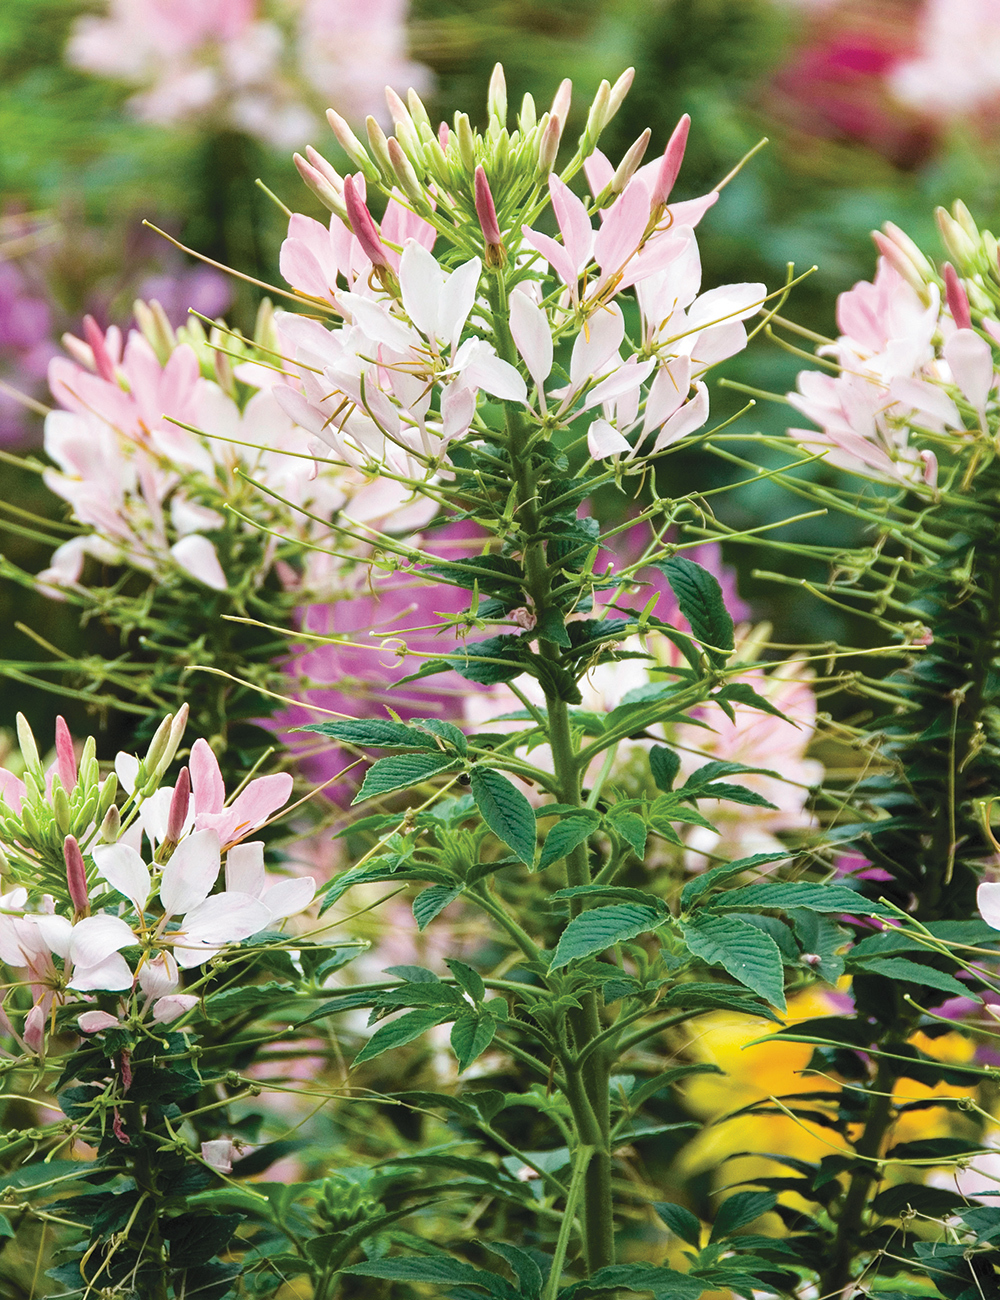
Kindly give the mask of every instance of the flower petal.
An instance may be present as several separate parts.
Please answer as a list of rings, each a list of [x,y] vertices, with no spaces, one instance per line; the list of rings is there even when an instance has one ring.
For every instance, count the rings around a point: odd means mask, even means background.
[[[192,747],[189,762],[193,797],[197,814],[222,812],[225,802],[225,788],[219,764],[214,752],[206,740],[199,738]]]
[[[189,534],[178,541],[170,548],[170,552],[181,569],[200,582],[214,590],[223,591],[228,590],[228,582],[222,568],[215,548],[209,539],[200,534]]]
[[[96,1010],[83,1013],[78,1017],[77,1024],[82,1033],[95,1033],[106,1029],[120,1026],[121,1022],[118,1018],[104,1011]]]
[[[260,841],[252,841],[233,846],[227,853],[225,872],[226,890],[244,893],[256,898],[261,896],[265,884],[264,853],[264,844]]]
[[[73,926],[68,956],[76,966],[93,967],[121,949],[136,942],[136,937],[131,927],[122,919],[105,914],[99,914],[79,921]]]
[[[281,919],[297,914],[309,906],[315,896],[316,888],[314,880],[308,877],[282,879],[264,891],[261,900],[270,911],[273,919]]]
[[[140,855],[133,849],[121,843],[110,845],[100,845],[91,851],[100,876],[122,895],[130,900],[140,913],[143,909],[151,891],[151,876]]]
[[[188,913],[207,898],[218,877],[221,864],[220,838],[213,828],[198,831],[182,840],[173,853],[164,870],[159,892],[160,899],[168,916]]]
[[[994,384],[994,365],[992,348],[975,330],[963,329],[955,332],[945,343],[943,351],[956,383],[969,402],[978,410],[983,410]]]

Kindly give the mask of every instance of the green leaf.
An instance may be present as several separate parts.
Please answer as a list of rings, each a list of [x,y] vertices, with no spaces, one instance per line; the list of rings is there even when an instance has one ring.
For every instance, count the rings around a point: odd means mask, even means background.
[[[377,760],[367,771],[361,789],[352,801],[352,805],[372,797],[410,788],[454,767],[457,762],[452,758],[437,752],[433,754],[406,754]]]
[[[260,985],[237,987],[212,994],[205,1001],[205,1009],[209,1019],[215,1023],[263,1006],[272,1007],[296,997],[296,989],[290,985],[271,981]]]
[[[497,1242],[492,1243],[484,1241],[479,1243],[492,1253],[498,1255],[506,1261],[518,1279],[525,1300],[539,1300],[543,1283],[543,1278],[540,1268],[533,1258],[524,1251],[515,1246]]]
[[[551,643],[566,648],[571,646],[570,638],[565,625],[565,620],[563,612],[557,608],[552,607],[544,611],[542,617],[536,624],[534,631],[539,637]]]
[[[15,1231],[6,1216],[0,1214],[0,1238],[11,1238],[15,1236]]]
[[[758,793],[744,786],[723,782],[716,782],[698,789],[696,798],[701,799],[713,798],[748,806],[756,806],[776,809],[777,805]]]
[[[742,988],[720,984],[693,982],[676,985],[663,999],[661,1005],[685,1008],[716,1008],[736,1011],[742,1014],[764,1018],[780,1024],[781,1022],[769,1005]]]
[[[629,844],[636,856],[642,859],[645,852],[647,837],[647,826],[641,817],[630,811],[617,812],[613,807],[608,815],[608,823],[613,830]]]
[[[684,885],[681,895],[681,906],[686,909],[702,895],[732,876],[765,865],[787,859],[794,855],[789,852],[774,852],[757,854],[716,867],[690,880]]]
[[[375,1058],[384,1052],[404,1045],[419,1037],[430,1028],[452,1017],[446,1009],[430,1007],[411,1011],[379,1027],[354,1059],[355,1065]]]
[[[674,1203],[652,1202],[654,1210],[676,1235],[696,1249],[700,1248],[702,1227],[699,1219],[687,1208]]]
[[[413,726],[443,740],[448,744],[452,746],[463,756],[467,753],[468,747],[467,736],[453,723],[435,718],[419,718],[413,720]]]
[[[777,1200],[776,1193],[747,1191],[735,1193],[724,1201],[717,1212],[709,1241],[714,1242],[724,1238],[740,1228],[749,1224],[759,1217],[773,1208]]]
[[[642,1292],[651,1292],[656,1300],[695,1300],[710,1287],[709,1283],[663,1266],[641,1263],[640,1264],[612,1265],[599,1269],[585,1282],[573,1284],[559,1292],[559,1300],[572,1300],[576,1295],[590,1291],[620,1287]]]
[[[534,863],[536,841],[535,813],[527,799],[509,780],[496,770],[478,765],[471,770],[471,792],[486,824],[528,867]]]
[[[618,901],[636,903],[642,906],[656,908],[665,916],[669,909],[663,900],[645,890],[634,887],[607,885],[585,885],[570,887],[556,891],[551,895],[552,900],[584,896],[612,898]]]
[[[586,840],[597,828],[600,823],[600,815],[592,810],[574,810],[573,815],[566,815],[549,830],[543,842],[538,867],[542,869],[565,857]]]
[[[649,763],[654,782],[657,788],[664,792],[670,792],[680,767],[680,759],[677,754],[663,746],[654,745],[649,752]]]
[[[225,1250],[239,1225],[245,1218],[243,1214],[220,1215],[200,1215],[186,1214],[173,1219],[159,1220],[162,1234],[169,1244],[170,1263],[174,1268],[184,1269],[205,1263]]]
[[[495,1036],[497,1025],[495,1018],[487,1012],[475,1012],[470,1010],[457,1018],[451,1030],[451,1044],[458,1061],[460,1074],[487,1049]]]
[[[385,968],[384,973],[406,982],[430,984],[437,984],[441,982],[438,976],[430,970],[419,966],[403,964]]]
[[[901,957],[887,957],[867,960],[857,963],[857,969],[869,973],[879,974],[896,981],[904,981],[943,992],[952,997],[970,997],[970,989],[953,976],[929,966]]]
[[[462,889],[437,885],[423,890],[413,899],[412,910],[419,931],[423,931],[432,920],[461,895]]]
[[[361,748],[402,748],[428,750],[437,750],[437,746],[415,726],[382,719],[364,719],[344,721],[330,721],[308,725],[294,730],[321,734],[342,742],[351,744]]]
[[[342,1269],[344,1274],[398,1281],[413,1281],[433,1283],[466,1283],[479,1286],[500,1300],[519,1300],[518,1293],[499,1275],[485,1272],[450,1257],[436,1256],[432,1258],[395,1257],[372,1260]]]
[[[725,606],[722,590],[716,579],[703,567],[683,557],[676,556],[654,565],[664,573],[678,601],[681,612],[688,622],[696,638],[700,641],[711,664],[715,667],[723,667],[734,649],[734,624]]]
[[[575,961],[604,951],[616,943],[655,929],[663,920],[662,915],[652,907],[622,904],[597,908],[583,913],[570,921],[560,938],[550,968],[555,970]]]
[[[472,998],[474,1002],[478,1003],[482,1001],[485,995],[485,986],[482,978],[478,972],[466,963],[454,958],[446,958],[445,960],[460,988]]]
[[[783,1012],[786,1007],[783,989],[783,966],[780,952],[774,940],[766,933],[744,921],[731,917],[709,915],[681,925],[685,942],[692,953],[710,965],[720,965],[734,978],[757,993],[770,1004]]]
[[[760,882],[715,896],[710,902],[713,907],[737,908],[741,910],[760,908],[774,909],[803,908],[818,912],[887,916],[892,914],[884,906],[870,901],[847,886],[836,882],[825,884],[801,882]]]
[[[799,727],[796,723],[753,689],[748,683],[738,682],[729,682],[713,698],[720,700],[733,701],[751,706],[761,711],[784,720],[794,726]]]

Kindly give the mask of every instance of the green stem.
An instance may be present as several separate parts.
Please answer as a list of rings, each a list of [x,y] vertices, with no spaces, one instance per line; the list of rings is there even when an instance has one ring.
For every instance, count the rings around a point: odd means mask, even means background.
[[[542,1300],[556,1300],[566,1255],[576,1218],[576,1207],[593,1152],[593,1148],[583,1144],[577,1150],[574,1161],[571,1183],[567,1197],[564,1215],[554,1253],[551,1269]]]

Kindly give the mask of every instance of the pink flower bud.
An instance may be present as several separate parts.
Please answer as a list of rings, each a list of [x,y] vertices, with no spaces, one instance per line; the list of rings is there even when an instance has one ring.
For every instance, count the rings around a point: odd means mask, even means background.
[[[185,766],[181,770],[171,798],[168,815],[165,840],[171,844],[179,843],[188,815],[191,791],[191,782],[189,769]]]
[[[77,784],[77,769],[75,753],[72,738],[64,718],[60,715],[56,718],[55,732],[57,763],[57,770],[63,786],[67,793],[71,792]]]
[[[477,165],[475,173],[475,206],[486,244],[486,265],[501,266],[506,259],[506,252],[504,248],[493,199],[483,165]]]
[[[443,121],[439,124],[438,133],[438,138],[442,149],[447,150],[450,139],[450,131],[447,123]]]
[[[322,173],[296,152],[293,156],[293,161],[301,177],[307,186],[328,209],[340,215],[345,211],[342,194]]]
[[[233,1160],[239,1157],[239,1149],[234,1141],[229,1138],[223,1138],[202,1142],[201,1147],[201,1155],[206,1164],[221,1173],[231,1173],[233,1164]]]
[[[567,78],[562,81],[552,102],[550,113],[553,118],[558,118],[564,125],[567,118],[570,106],[572,94],[572,81]]]
[[[936,489],[938,474],[938,461],[936,456],[931,450],[925,450],[920,452],[920,459],[923,465],[923,480],[925,484]]]
[[[97,1033],[106,1029],[120,1027],[121,1023],[117,1017],[103,1011],[97,1010],[83,1013],[78,1018],[77,1023],[81,1033]]]
[[[107,381],[114,382],[115,378],[115,370],[113,361],[107,350],[105,339],[103,334],[93,317],[87,313],[83,320],[84,336],[93,353],[95,369],[98,375]]]
[[[651,199],[651,208],[654,209],[666,204],[680,170],[685,152],[691,121],[689,114],[684,114],[675,128],[666,146],[654,184]]]
[[[927,292],[926,286],[918,270],[893,240],[879,231],[872,231],[872,238],[879,252],[907,283],[925,300]]]
[[[957,329],[972,329],[972,322],[969,301],[964,287],[951,263],[945,263],[943,270],[947,302]]]
[[[76,915],[80,917],[89,915],[89,901],[85,867],[81,851],[75,836],[66,836],[63,850],[66,867],[68,890]]]
[[[384,249],[381,243],[379,230],[359,193],[354,178],[350,175],[345,178],[343,195],[350,226],[363,251],[375,267],[391,269]]]
[[[34,1053],[41,1054],[44,1043],[46,1014],[40,1005],[36,1005],[28,1013],[25,1019],[23,1034],[23,1040],[26,1047]]]
[[[553,114],[550,118],[542,134],[539,144],[539,168],[545,176],[551,172],[555,164],[563,128],[562,120],[557,116]]]

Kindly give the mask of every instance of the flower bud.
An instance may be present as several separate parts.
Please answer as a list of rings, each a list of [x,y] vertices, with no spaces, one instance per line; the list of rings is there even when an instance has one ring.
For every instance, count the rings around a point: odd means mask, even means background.
[[[960,267],[972,261],[976,253],[976,246],[962,226],[941,206],[935,209],[935,216],[943,242],[948,253]]]
[[[463,165],[470,173],[474,172],[476,164],[475,151],[475,139],[468,116],[463,113],[457,113],[455,119],[455,127],[460,157]]]
[[[949,263],[945,263],[943,267],[943,275],[948,306],[957,329],[972,329],[972,323],[968,296],[953,266]]]
[[[952,214],[954,218],[973,242],[979,242],[980,234],[978,227],[967,206],[960,200],[956,200],[952,206]]]
[[[173,715],[168,713],[160,723],[148,747],[144,760],[146,771],[152,775],[155,771],[163,754],[165,753],[169,738]]]
[[[34,775],[42,776],[42,769],[36,743],[30,725],[24,715],[19,712],[16,717],[16,727],[19,747],[26,769]]]
[[[572,93],[572,81],[567,78],[561,82],[551,105],[550,113],[552,117],[557,117],[564,126],[567,119],[571,103]]]
[[[600,84],[589,112],[584,135],[584,139],[589,142],[591,146],[595,144],[603,129],[606,122],[611,92],[610,84],[605,78]]]
[[[881,232],[873,231],[872,238],[879,252],[886,260],[915,290],[925,301],[927,297],[927,286],[912,262],[905,256],[896,243]]]
[[[920,452],[920,457],[923,467],[922,479],[924,483],[932,488],[936,488],[938,475],[938,462],[937,458],[933,452],[929,450],[924,450]]]
[[[633,82],[635,74],[635,67],[628,67],[616,81],[610,92],[608,104],[601,130],[609,123],[617,113]]]
[[[363,251],[376,268],[391,269],[384,249],[381,242],[379,230],[359,193],[353,177],[349,176],[345,178],[344,195],[349,224]]]
[[[57,827],[62,834],[68,834],[71,824],[71,815],[68,797],[57,775],[53,780],[51,796],[53,811]]]
[[[433,133],[433,128],[427,111],[415,89],[411,87],[407,93],[407,103],[410,115],[417,127],[424,125]]]
[[[145,312],[135,311],[137,321],[144,336],[151,346],[161,365],[166,365],[177,344],[176,335],[162,306],[157,300],[152,300],[145,305]]]
[[[77,918],[89,915],[89,896],[85,866],[79,845],[75,837],[69,835],[64,842],[63,848],[69,896],[73,906]]]
[[[379,179],[378,171],[364,147],[354,134],[347,122],[331,107],[326,114],[327,120],[343,150],[358,169],[364,174],[367,181],[377,183]]]
[[[563,124],[557,115],[552,115],[542,131],[539,146],[539,172],[546,177],[553,169],[557,156],[563,128]]]
[[[57,761],[57,770],[64,788],[67,792],[74,789],[77,783],[77,767],[75,753],[72,738],[65,720],[61,714],[56,717],[55,734]]]
[[[346,212],[341,194],[320,172],[296,152],[293,156],[293,161],[303,181],[326,208],[344,219]]]
[[[412,119],[406,105],[400,97],[391,87],[387,86],[385,90],[385,97],[390,114],[396,127],[405,123],[412,124]]]
[[[103,379],[112,383],[116,382],[114,364],[107,350],[105,336],[92,316],[87,313],[83,320],[84,337],[92,352],[95,372]]]
[[[108,809],[101,823],[99,834],[103,842],[111,844],[116,843],[121,831],[121,823],[120,812],[116,805],[112,804]]]
[[[537,115],[535,103],[533,97],[530,93],[526,93],[523,98],[518,120],[520,130],[525,134],[533,130],[537,124]]]
[[[384,178],[387,184],[392,185],[394,171],[389,155],[387,138],[377,120],[372,116],[368,116],[366,120],[366,128],[370,150],[383,173]]]
[[[173,845],[180,841],[189,812],[191,789],[190,770],[185,765],[181,770],[172,795],[168,814],[165,840]]]
[[[88,736],[85,741],[80,759],[77,782],[84,790],[96,784],[99,778],[99,767],[96,760],[96,742],[93,736]]]
[[[98,792],[96,786],[89,794],[77,811],[72,820],[71,828],[74,834],[83,834],[94,819],[98,802]]]
[[[934,267],[916,243],[899,227],[893,223],[886,221],[882,227],[884,234],[896,244],[913,265],[923,280],[928,280],[934,277],[935,271]]]
[[[507,112],[507,88],[502,64],[496,63],[491,76],[488,91],[488,112],[490,117],[502,127],[506,126]]]
[[[624,155],[613,176],[610,187],[613,194],[618,194],[623,190],[640,165],[651,137],[651,131],[648,127]]]
[[[443,152],[448,149],[450,141],[450,131],[446,122],[442,121],[439,125],[437,134],[438,142]]]
[[[484,168],[480,164],[475,171],[475,205],[485,242],[485,261],[488,266],[496,268],[504,265],[507,256],[497,218],[494,202]]]
[[[665,149],[654,183],[651,198],[651,210],[656,211],[666,205],[681,167],[686,147],[691,121],[689,114],[684,114],[674,129]]]
[[[44,1009],[39,1005],[35,1005],[27,1014],[25,1019],[22,1038],[26,1047],[32,1052],[41,1055],[44,1044],[46,1019]]]
[[[413,167],[396,138],[392,137],[387,143],[388,154],[394,175],[404,193],[414,206],[425,208],[427,203],[426,196]]]

